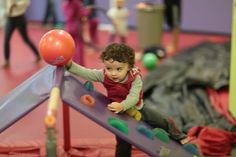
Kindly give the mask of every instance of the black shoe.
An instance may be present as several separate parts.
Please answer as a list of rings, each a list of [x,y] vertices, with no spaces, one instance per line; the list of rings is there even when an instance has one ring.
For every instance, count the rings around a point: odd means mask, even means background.
[[[41,61],[41,57],[39,56],[37,56],[35,62],[35,63],[39,63]]]
[[[10,67],[10,65],[9,61],[6,61],[4,65],[2,67],[6,69]]]

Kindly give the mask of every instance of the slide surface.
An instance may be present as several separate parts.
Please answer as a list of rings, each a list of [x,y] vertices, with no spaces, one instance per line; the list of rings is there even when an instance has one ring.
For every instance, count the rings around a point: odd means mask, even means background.
[[[51,66],[47,66],[29,78],[14,89],[6,95],[0,99],[0,116],[1,114],[0,123],[0,133],[6,129],[22,117],[39,105],[49,97],[49,94],[53,84],[54,78],[54,73],[56,69],[56,68]]]
[[[87,90],[84,86],[84,84],[80,82],[77,78],[71,75],[66,75],[68,76],[64,76],[61,88],[62,92],[62,100],[68,104],[73,108],[103,127],[108,130],[115,134],[121,138],[127,141],[149,155],[153,157],[158,157],[164,155],[160,155],[160,150],[164,148],[170,150],[169,155],[171,157],[189,157],[194,156],[188,152],[179,144],[171,140],[170,140],[169,144],[164,143],[159,139],[155,137],[153,138],[148,138],[145,134],[139,133],[141,132],[136,130],[138,126],[144,126],[144,128],[149,128],[149,126],[143,122],[138,122],[125,114],[115,114],[110,111],[106,108],[106,104],[111,102],[102,94],[96,91]],[[128,130],[123,132],[108,123],[109,119],[118,119],[127,124]],[[95,101],[94,106],[85,105],[85,104],[81,102],[80,97],[84,95],[89,95],[93,97]],[[94,132],[96,135],[96,130]]]

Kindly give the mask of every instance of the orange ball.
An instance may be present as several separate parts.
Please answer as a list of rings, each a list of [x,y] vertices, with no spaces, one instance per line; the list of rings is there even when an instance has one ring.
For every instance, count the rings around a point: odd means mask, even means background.
[[[73,56],[75,51],[75,43],[71,35],[67,32],[63,30],[57,29],[53,29],[55,30],[51,30],[44,34],[39,43],[39,50],[42,58],[49,64],[59,66],[65,65]]]

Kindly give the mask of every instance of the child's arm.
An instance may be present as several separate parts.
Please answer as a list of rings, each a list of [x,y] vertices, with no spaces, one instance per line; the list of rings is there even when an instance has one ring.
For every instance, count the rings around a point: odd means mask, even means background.
[[[130,91],[125,100],[124,99],[121,103],[124,108],[123,111],[125,111],[131,108],[135,107],[139,100],[140,94],[140,93],[142,90],[142,88],[143,84],[142,79],[140,75],[138,75],[132,83],[132,85]]]
[[[18,7],[28,7],[30,3],[30,1],[28,0],[18,0],[16,3]]]
[[[124,16],[127,20],[129,16],[129,10],[126,8],[125,7]]]
[[[116,13],[115,8],[110,8],[107,13],[107,15],[111,20],[112,23],[115,27],[118,23],[118,19],[117,21],[116,17],[115,13],[116,15],[115,11]]]
[[[21,12],[24,13],[27,8],[28,7],[30,3],[29,0],[21,0],[17,1],[11,0],[7,0],[6,5],[7,3],[7,14],[8,16],[12,16],[13,10],[13,9],[17,9],[17,12]]]
[[[75,62],[70,61],[66,66],[66,69],[70,72],[83,78],[89,81],[92,81],[103,82],[104,78],[104,76],[103,69],[92,69],[86,68],[80,65],[75,63]]]

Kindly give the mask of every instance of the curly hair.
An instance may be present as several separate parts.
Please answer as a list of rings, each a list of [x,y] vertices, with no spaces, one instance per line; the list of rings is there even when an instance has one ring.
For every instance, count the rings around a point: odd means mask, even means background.
[[[127,45],[123,43],[112,43],[107,46],[102,53],[101,52],[100,58],[102,61],[106,61],[112,59],[112,60],[124,63],[128,63],[130,67],[134,68],[135,58],[135,54],[133,49]]]

